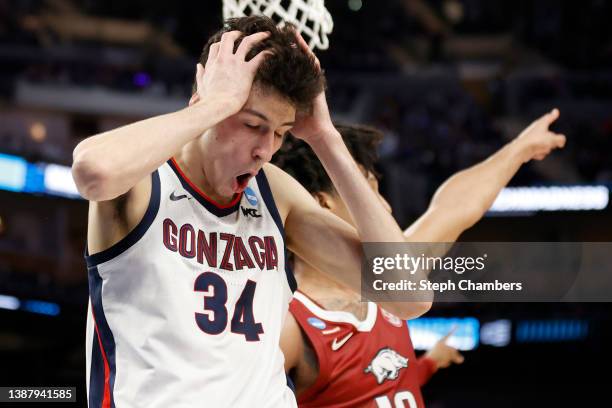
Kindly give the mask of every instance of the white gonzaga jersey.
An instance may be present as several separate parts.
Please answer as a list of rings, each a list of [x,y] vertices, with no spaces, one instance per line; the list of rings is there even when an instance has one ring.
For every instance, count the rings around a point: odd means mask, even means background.
[[[280,333],[296,283],[292,274],[285,266],[284,229],[263,170],[251,180],[243,193],[227,206],[220,207],[210,201],[184,174],[172,158],[152,174],[152,190],[150,202],[142,221],[121,241],[107,250],[86,257],[90,290],[90,307],[88,315],[87,358],[89,407],[164,407],[296,407],[296,402],[284,372],[284,359],[279,346]]]

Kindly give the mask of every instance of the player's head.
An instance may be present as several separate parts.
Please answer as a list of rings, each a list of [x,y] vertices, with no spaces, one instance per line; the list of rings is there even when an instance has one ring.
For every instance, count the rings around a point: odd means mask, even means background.
[[[285,99],[298,109],[310,109],[313,99],[325,88],[325,78],[313,59],[297,45],[294,26],[288,24],[283,27],[278,27],[272,19],[264,16],[250,16],[246,17],[232,18],[225,21],[223,28],[211,36],[203,49],[198,62],[205,67],[211,45],[220,41],[223,34],[230,31],[239,31],[244,34],[235,43],[234,52],[238,47],[242,39],[246,36],[260,32],[269,32],[270,36],[253,47],[245,59],[249,60],[262,51],[267,50],[272,51],[272,56],[266,58],[259,67],[254,80],[254,84],[269,91],[273,91]],[[192,87],[192,94],[195,93],[195,81]]]
[[[239,31],[244,34],[235,44],[236,49],[244,36],[266,31],[270,32],[270,36],[255,46],[247,55],[247,60],[253,57],[263,50],[273,51],[260,65],[256,74],[249,98],[241,111],[219,123],[207,132],[200,142],[201,151],[206,155],[204,172],[208,181],[217,194],[226,197],[245,187],[249,177],[245,174],[257,172],[265,162],[269,161],[282,142],[282,137],[291,127],[295,119],[296,111],[310,109],[314,99],[325,88],[325,78],[312,57],[297,45],[294,29],[290,26],[279,28],[270,18],[257,16],[228,19],[222,30],[214,34],[206,44],[200,57],[200,63],[205,66],[211,44],[220,41],[222,34],[228,31]],[[190,104],[198,100],[195,92]]]
[[[348,210],[322,165],[313,151],[305,142],[288,135],[286,141],[281,149],[274,158],[273,162],[290,174],[312,194],[321,206],[328,209],[349,223],[354,224]],[[390,206],[378,192],[378,174],[375,167],[378,158],[377,149],[384,136],[381,132],[371,127],[358,125],[336,125],[336,129],[340,132],[349,151],[364,175],[387,209],[391,211]]]

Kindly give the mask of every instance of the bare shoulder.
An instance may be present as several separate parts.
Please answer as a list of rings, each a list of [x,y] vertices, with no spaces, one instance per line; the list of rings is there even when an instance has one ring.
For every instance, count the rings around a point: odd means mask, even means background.
[[[263,170],[267,178],[277,207],[284,224],[290,212],[299,204],[306,203],[313,200],[309,193],[290,175],[280,168],[273,164],[268,163],[263,166]]]
[[[111,247],[122,239],[141,222],[148,207],[151,195],[152,187],[151,175],[144,178],[140,181],[126,193],[112,200],[95,202],[96,201],[89,201],[88,226],[88,231],[87,238],[89,254],[95,254]]]

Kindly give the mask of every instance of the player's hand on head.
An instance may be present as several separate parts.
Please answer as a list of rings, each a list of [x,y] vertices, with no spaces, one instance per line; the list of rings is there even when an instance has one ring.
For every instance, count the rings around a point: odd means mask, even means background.
[[[267,50],[261,51],[250,60],[246,60],[247,55],[252,48],[270,36],[270,32],[260,32],[243,37],[235,52],[235,43],[243,34],[238,31],[230,31],[223,34],[220,41],[211,45],[205,67],[197,63],[196,79],[197,93],[200,100],[208,100],[223,104],[228,110],[229,115],[236,113],[243,107],[249,96],[257,69],[266,57],[273,52]]]
[[[315,99],[313,103],[312,110],[308,112],[298,111],[296,115],[296,121],[294,126],[291,130],[292,134],[310,144],[314,143],[324,137],[337,134],[330,115],[324,91],[322,91]],[[319,60],[303,38],[300,33],[296,31],[296,37],[297,45],[313,58],[319,70],[321,69]]]
[[[556,133],[550,130],[550,126],[557,120],[560,114],[557,108],[537,119],[533,122],[517,137],[516,141],[526,152],[526,161],[533,160],[542,160],[555,149],[564,148],[567,139],[564,135]]]
[[[299,31],[295,31],[296,40],[297,42],[297,46],[298,46],[312,58],[313,58],[318,69],[321,70],[321,67],[319,59],[309,46]]]

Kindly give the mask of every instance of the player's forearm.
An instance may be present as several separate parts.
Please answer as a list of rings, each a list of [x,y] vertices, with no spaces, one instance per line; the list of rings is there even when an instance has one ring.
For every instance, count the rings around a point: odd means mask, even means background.
[[[391,215],[385,208],[370,186],[351,156],[339,134],[333,137],[322,138],[320,142],[311,146],[328,173],[343,201],[351,214],[361,242],[404,242],[404,237],[401,230]],[[432,293],[420,293],[419,298],[412,302],[398,301],[391,296],[388,301],[377,301],[381,306],[402,318],[408,319],[417,317],[428,311],[431,306]],[[406,278],[405,270],[398,269],[386,271],[386,278],[390,281]],[[417,282],[426,278],[425,271],[419,270],[409,277]],[[394,257],[398,248],[393,247],[388,247],[389,254],[384,256]],[[346,281],[356,280],[354,278]]]
[[[528,153],[525,148],[517,139],[506,145],[484,161],[457,173],[451,177],[439,187],[431,201],[430,207],[454,209],[459,209],[463,223],[462,227],[464,231],[478,221],[491,206],[499,193],[508,183],[520,168],[523,163],[528,160]]]
[[[143,178],[151,173],[185,145],[199,136],[226,116],[221,104],[215,104],[203,101],[178,111],[144,120],[93,136],[81,142],[73,151],[73,176],[80,192],[87,200],[100,201],[112,199],[126,192]]]
[[[344,144],[338,132],[333,136],[322,138],[315,144],[311,146],[328,173],[335,187],[352,216],[361,240],[365,242],[401,242],[403,238],[401,230],[393,218],[386,210],[371,188]]]

